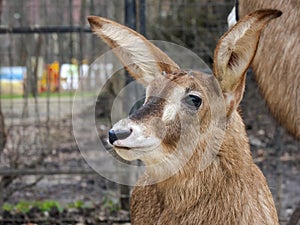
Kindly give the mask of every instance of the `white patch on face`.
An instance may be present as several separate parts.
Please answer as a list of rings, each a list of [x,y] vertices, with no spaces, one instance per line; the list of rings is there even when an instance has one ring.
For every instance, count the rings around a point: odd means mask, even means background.
[[[166,104],[166,106],[165,106],[162,118],[162,121],[167,122],[169,121],[173,121],[175,118],[178,111],[178,105],[174,104]]]
[[[162,119],[163,122],[167,122],[172,121],[175,119],[176,115],[180,109],[181,101],[181,99],[184,94],[185,89],[182,87],[178,86],[173,89],[171,96],[167,99],[167,103],[164,108]]]
[[[112,129],[115,130],[132,130],[132,132],[128,138],[116,140],[113,145],[117,153],[124,159],[129,160],[141,159],[143,155],[154,150],[161,144],[161,140],[159,138],[148,132],[146,126],[140,125],[129,119],[123,119],[114,125]]]

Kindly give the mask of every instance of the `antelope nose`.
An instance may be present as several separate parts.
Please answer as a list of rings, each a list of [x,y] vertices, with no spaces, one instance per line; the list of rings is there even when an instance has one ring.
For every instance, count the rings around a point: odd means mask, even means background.
[[[125,139],[131,135],[132,131],[133,130],[115,130],[111,129],[110,131],[109,129],[109,140],[110,144],[113,144],[115,141],[121,139],[119,140]]]

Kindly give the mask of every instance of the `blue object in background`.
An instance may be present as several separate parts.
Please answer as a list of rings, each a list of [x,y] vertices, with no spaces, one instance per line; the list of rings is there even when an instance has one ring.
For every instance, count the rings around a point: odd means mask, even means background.
[[[16,66],[14,67],[0,67],[0,80],[18,81],[22,81],[24,79],[26,72],[26,67]]]

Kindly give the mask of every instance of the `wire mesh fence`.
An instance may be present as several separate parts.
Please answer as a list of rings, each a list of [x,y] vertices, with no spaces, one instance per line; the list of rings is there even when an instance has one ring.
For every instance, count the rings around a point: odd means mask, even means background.
[[[73,99],[80,82],[84,78],[91,87],[101,75],[106,76],[113,65],[99,65],[96,72],[89,72],[89,64],[109,49],[95,36],[91,33],[86,19],[87,15],[99,15],[125,24],[126,1],[90,0],[28,0],[24,1],[14,0],[1,0],[0,5],[1,18],[0,35],[1,115],[0,122],[2,146],[0,169],[0,203],[1,211],[0,224],[22,224],[26,223],[47,224],[108,224],[129,222],[129,212],[120,210],[124,205],[122,200],[128,201],[128,190],[103,178],[90,168],[82,156],[74,139],[72,128],[72,115]],[[191,49],[203,59],[208,65],[212,65],[213,51],[218,39],[227,29],[226,18],[235,2],[227,0],[164,0],[160,1],[146,0],[145,12],[136,9],[136,29],[142,33],[146,32],[147,38],[173,42]],[[266,174],[279,211],[281,223],[285,224],[299,200],[299,166],[298,143],[282,131],[281,137],[285,146],[285,151],[278,154],[275,150],[273,138],[276,126],[268,114],[263,102],[259,96],[253,80],[250,76],[248,89],[242,109],[247,127],[254,158]],[[126,79],[122,70],[118,76],[122,76],[122,82],[113,81],[106,84],[105,96],[99,97],[95,106],[95,116],[99,124],[99,136],[105,142],[107,131],[110,127],[110,105]],[[135,1],[138,8],[142,1]]]

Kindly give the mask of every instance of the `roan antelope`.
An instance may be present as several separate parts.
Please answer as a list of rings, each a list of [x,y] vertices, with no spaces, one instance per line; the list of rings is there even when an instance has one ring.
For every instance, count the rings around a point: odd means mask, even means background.
[[[110,131],[109,140],[119,155],[127,160],[141,159],[147,167],[146,176],[142,176],[133,191],[131,199],[131,221],[133,225],[139,224],[182,225],[190,224],[217,225],[253,225],[278,224],[277,214],[272,197],[265,178],[252,159],[243,121],[237,110],[239,104],[242,98],[245,85],[245,74],[255,54],[258,44],[261,31],[270,20],[280,16],[281,12],[277,10],[266,9],[256,11],[246,16],[221,37],[217,45],[214,56],[213,76],[197,71],[189,71],[183,70],[163,52],[138,33],[113,21],[94,16],[88,17],[92,30],[111,46],[133,78],[141,82],[146,88],[146,98],[143,106],[127,118],[116,123]],[[168,173],[170,178],[157,182],[152,182]],[[204,168],[205,161],[214,158]],[[224,127],[218,126],[224,122]],[[187,160],[182,165],[181,160]],[[223,128],[222,133],[218,128]]]

